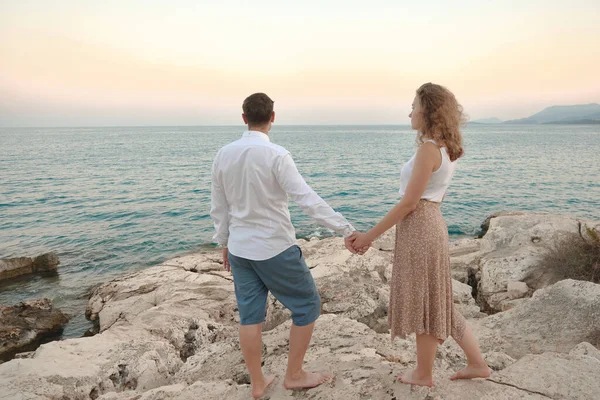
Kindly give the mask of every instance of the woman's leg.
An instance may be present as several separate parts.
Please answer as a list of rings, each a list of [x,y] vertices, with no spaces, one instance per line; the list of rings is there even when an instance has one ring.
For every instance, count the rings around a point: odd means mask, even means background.
[[[431,335],[427,334],[421,334],[416,336],[417,350],[417,366],[414,370],[406,372],[397,379],[404,383],[430,387],[433,386],[433,380],[432,376],[434,359],[437,351],[438,339]]]
[[[450,380],[480,378],[486,378],[490,376],[491,370],[487,365],[483,357],[477,341],[471,329],[464,319],[464,317],[458,313],[454,312],[453,318],[459,318],[463,320],[457,324],[453,324],[453,328],[458,325],[460,327],[453,329],[452,336],[465,353],[467,360],[467,366],[458,372],[450,378]],[[459,329],[457,333],[456,329]]]

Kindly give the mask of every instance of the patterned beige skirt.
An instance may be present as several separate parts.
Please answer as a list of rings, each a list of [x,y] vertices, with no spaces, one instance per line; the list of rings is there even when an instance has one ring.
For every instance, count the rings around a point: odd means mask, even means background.
[[[462,338],[466,325],[465,318],[454,308],[447,227],[440,210],[440,203],[420,200],[416,209],[396,225],[396,237],[391,285],[389,313],[388,317],[392,338],[399,337],[403,338],[412,333],[433,335],[442,344],[449,335],[458,340]]]

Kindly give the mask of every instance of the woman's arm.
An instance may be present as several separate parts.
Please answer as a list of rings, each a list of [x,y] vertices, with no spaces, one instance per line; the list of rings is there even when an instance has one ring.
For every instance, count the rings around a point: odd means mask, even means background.
[[[367,232],[363,234],[359,233],[355,234],[356,238],[353,245],[356,250],[367,246],[389,229],[402,220],[416,208],[427,186],[429,180],[434,169],[439,163],[441,157],[439,148],[434,144],[430,142],[425,142],[418,150],[416,155],[414,167],[405,193],[400,202],[389,211],[379,223]]]

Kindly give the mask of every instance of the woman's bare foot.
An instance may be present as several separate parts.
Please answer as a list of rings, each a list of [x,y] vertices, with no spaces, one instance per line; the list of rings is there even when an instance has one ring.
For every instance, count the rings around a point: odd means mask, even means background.
[[[252,387],[252,395],[254,399],[258,399],[262,397],[265,393],[268,388],[273,382],[275,378],[274,376],[265,376],[263,381],[259,383],[254,384],[253,382]]]
[[[423,376],[418,374],[416,370],[413,370],[406,372],[397,378],[402,382],[402,383],[421,386],[432,387],[435,385],[431,376]]]
[[[486,365],[479,366],[467,365],[465,368],[459,371],[450,378],[452,380],[464,379],[483,378],[488,378],[491,373],[491,369]]]
[[[286,376],[284,383],[284,387],[289,390],[298,389],[309,388],[313,388],[318,386],[324,383],[330,379],[330,375],[323,373],[319,373],[307,372],[303,370],[302,371],[292,376]]]

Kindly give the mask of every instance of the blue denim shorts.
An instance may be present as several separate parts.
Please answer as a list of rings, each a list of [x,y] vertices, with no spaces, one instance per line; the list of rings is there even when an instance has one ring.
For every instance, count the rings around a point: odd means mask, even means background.
[[[296,326],[304,326],[313,323],[320,316],[320,297],[311,273],[306,264],[299,246],[294,245],[269,260],[254,261],[228,254],[229,260],[234,281],[235,292],[240,316],[240,324],[245,325],[258,324],[264,322],[266,311],[267,296],[269,291],[273,294],[275,298],[292,312],[292,320]]]

